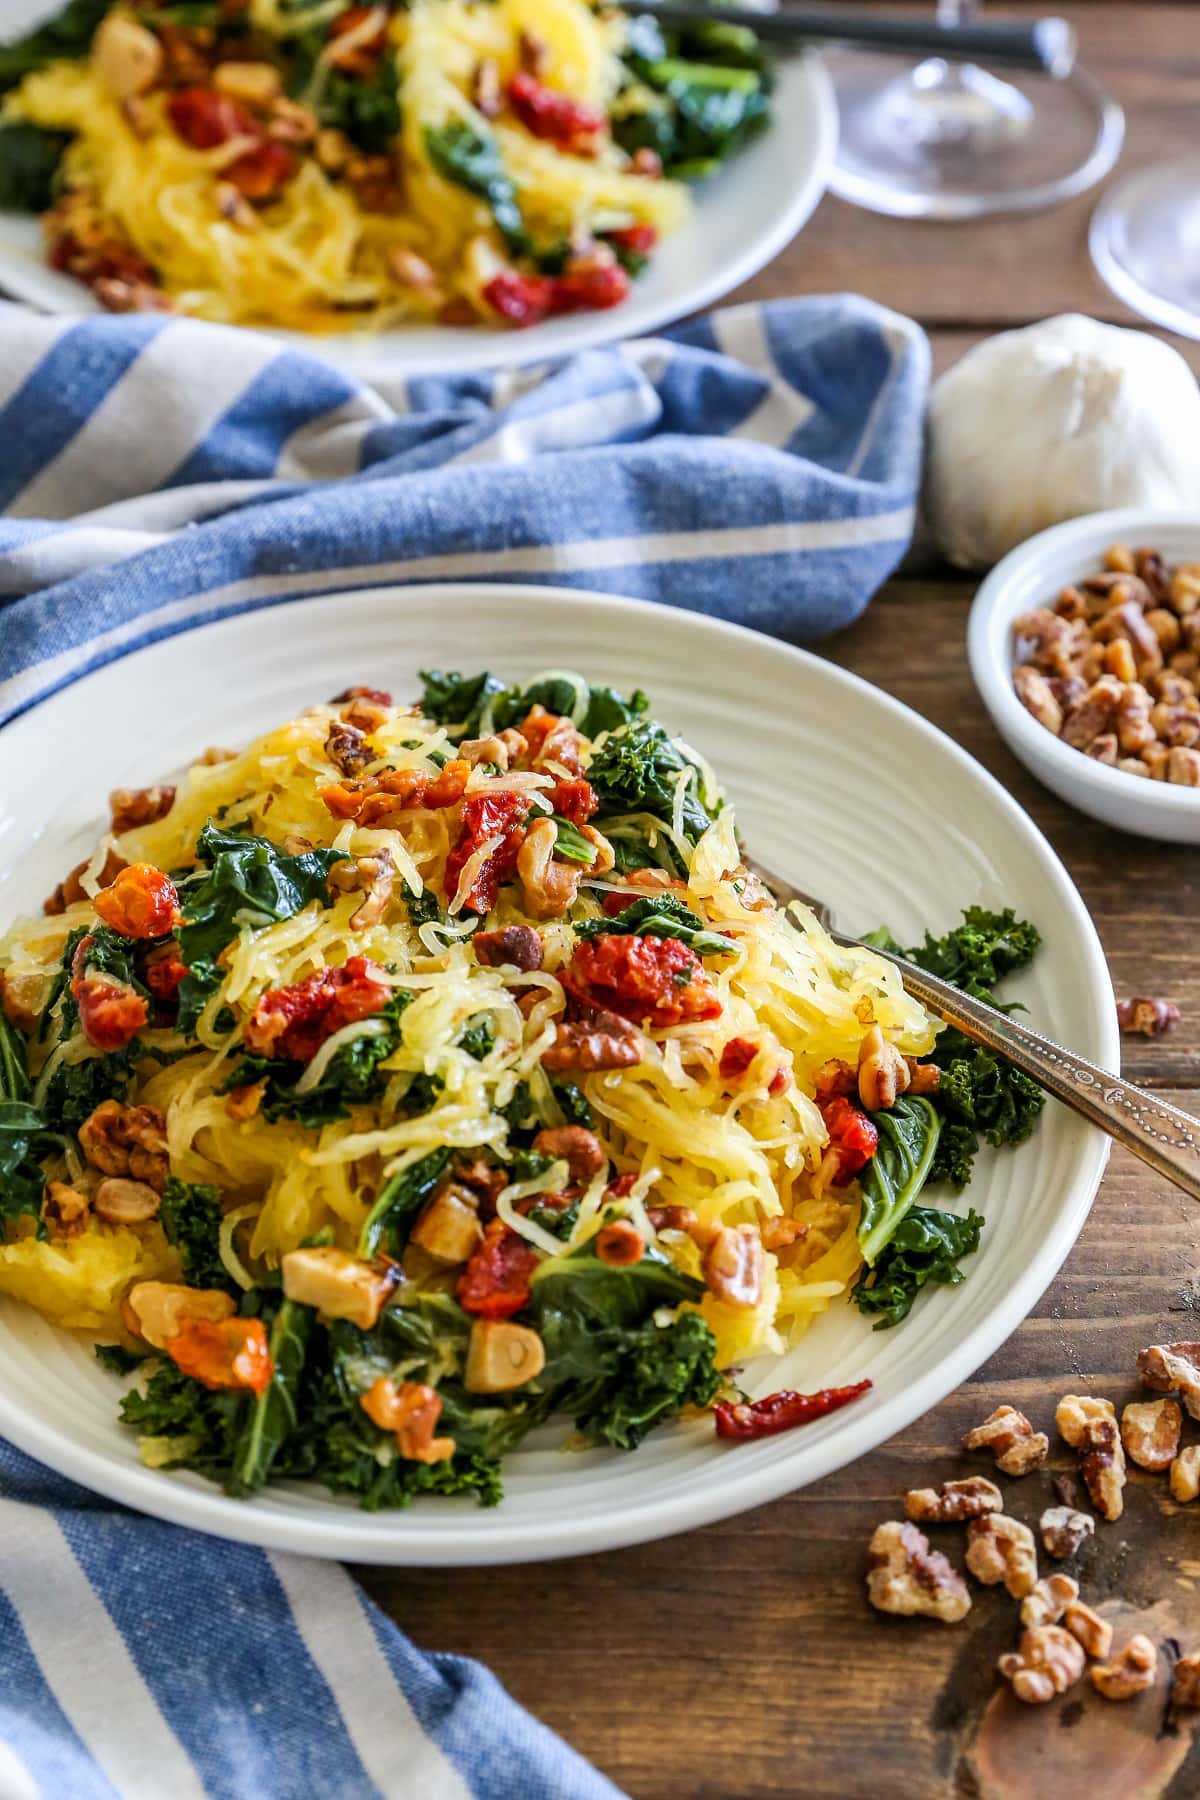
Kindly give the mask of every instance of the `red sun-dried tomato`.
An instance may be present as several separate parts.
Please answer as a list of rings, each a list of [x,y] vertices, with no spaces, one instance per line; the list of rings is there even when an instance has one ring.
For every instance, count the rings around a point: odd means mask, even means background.
[[[181,1371],[213,1390],[249,1391],[260,1397],[272,1380],[274,1369],[265,1325],[261,1319],[229,1318],[217,1321],[192,1317],[184,1319],[178,1334],[166,1340],[163,1347],[166,1353]]]
[[[319,790],[319,796],[329,811],[339,819],[352,819],[365,829],[388,824],[399,813],[412,809],[435,810],[455,805],[463,795],[471,768],[464,759],[450,760],[434,777],[419,769],[389,769],[360,779],[327,785]]]
[[[217,148],[235,139],[250,139],[252,144],[221,171],[222,178],[233,183],[248,200],[263,200],[278,191],[295,172],[296,156],[284,146],[269,140],[255,118],[230,98],[202,85],[179,88],[167,98],[167,116],[177,135],[191,147],[203,150]]]
[[[734,1037],[725,1043],[719,1061],[719,1074],[724,1081],[731,1081],[740,1078],[750,1067],[758,1052],[758,1045],[752,1040],[741,1037]]]
[[[383,706],[391,707],[393,703],[392,694],[388,691],[360,685],[355,685],[346,688],[332,698],[329,704],[338,705],[358,699],[365,699]]]
[[[265,141],[237,158],[222,171],[223,178],[231,182],[248,201],[263,201],[277,193],[294,175],[297,165],[295,154],[283,145],[270,141]]]
[[[610,243],[636,256],[647,256],[656,246],[658,239],[657,229],[651,224],[640,223],[607,232],[605,236]]]
[[[464,909],[484,914],[494,906],[500,885],[514,873],[530,805],[528,797],[511,790],[474,796],[463,803],[459,836],[447,860],[444,882],[445,897],[452,899],[456,896],[463,871],[468,861],[489,839],[498,838],[497,843],[478,869],[463,902]]]
[[[252,1054],[286,1058],[306,1063],[335,1031],[379,1013],[393,997],[381,967],[363,956],[354,956],[343,966],[323,969],[297,983],[262,994],[244,1031],[245,1046]]]
[[[691,949],[677,939],[632,935],[602,934],[577,944],[570,963],[559,977],[570,995],[579,1003],[608,1010],[637,1023],[645,1019],[658,1026],[716,1018],[722,1007],[707,971]]]
[[[470,1258],[456,1286],[456,1295],[464,1310],[475,1315],[497,1319],[510,1317],[528,1304],[530,1297],[530,1280],[539,1260],[537,1253],[526,1240],[497,1217],[487,1225],[483,1241]]]
[[[482,297],[488,306],[511,325],[521,328],[538,323],[548,317],[553,309],[554,277],[542,275],[523,275],[514,270],[501,270],[482,287]]]
[[[714,1409],[717,1435],[725,1439],[745,1441],[760,1438],[800,1426],[840,1409],[871,1389],[872,1381],[865,1379],[857,1383],[837,1388],[822,1389],[809,1396],[785,1389],[751,1403],[720,1403]]]
[[[592,818],[599,808],[599,800],[589,782],[582,778],[568,780],[560,780],[547,794],[555,813],[577,825],[582,825]]]
[[[619,1199],[627,1197],[637,1183],[638,1175],[634,1172],[630,1171],[619,1176],[606,1187],[605,1198]]]
[[[559,314],[590,310],[606,310],[623,302],[629,294],[630,276],[618,262],[582,261],[576,266],[567,268],[555,281],[552,312]]]
[[[523,69],[512,76],[506,90],[509,104],[519,120],[534,136],[550,142],[566,153],[586,157],[596,156],[607,121],[603,112],[546,86]]]
[[[111,885],[98,891],[93,900],[94,910],[102,922],[130,939],[147,940],[165,936],[179,921],[178,892],[168,876],[151,864],[135,863],[122,869]]]
[[[94,939],[85,936],[77,947],[72,964],[71,994],[78,1007],[81,1028],[89,1043],[103,1052],[110,1053],[125,1048],[148,1020],[149,1008],[146,999],[128,984],[101,972],[89,973],[87,957]]]
[[[829,1137],[829,1149],[839,1157],[839,1168],[831,1185],[845,1186],[875,1154],[878,1146],[878,1130],[868,1115],[843,1096],[837,1095],[824,1103],[818,1102]]]
[[[159,1003],[165,1005],[174,1004],[179,986],[189,972],[180,956],[178,942],[173,941],[150,953],[146,958],[143,975],[146,985]]]

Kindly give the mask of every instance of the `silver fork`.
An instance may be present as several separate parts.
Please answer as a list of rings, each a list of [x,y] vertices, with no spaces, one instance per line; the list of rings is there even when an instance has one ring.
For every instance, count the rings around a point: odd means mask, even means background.
[[[971,997],[899,955],[879,950],[900,972],[905,989],[932,1012],[1019,1068],[1053,1096],[1105,1132],[1192,1197],[1200,1200],[1200,1124],[1184,1112],[1035,1031],[1019,1021]],[[829,906],[747,856],[745,864],[765,882],[782,905],[797,901],[811,909],[836,943],[845,948],[860,946],[862,941],[835,929]]]

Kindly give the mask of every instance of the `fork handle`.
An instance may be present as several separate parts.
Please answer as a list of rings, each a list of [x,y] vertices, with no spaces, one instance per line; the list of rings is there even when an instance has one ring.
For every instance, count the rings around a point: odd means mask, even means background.
[[[906,990],[936,1014],[974,1040],[995,1051],[1032,1078],[1049,1093],[1094,1124],[1195,1199],[1200,1199],[1200,1123],[1184,1112],[1006,1015],[958,990],[905,959],[885,951],[875,951],[898,967]],[[854,947],[859,941],[836,932],[830,933],[842,947]]]

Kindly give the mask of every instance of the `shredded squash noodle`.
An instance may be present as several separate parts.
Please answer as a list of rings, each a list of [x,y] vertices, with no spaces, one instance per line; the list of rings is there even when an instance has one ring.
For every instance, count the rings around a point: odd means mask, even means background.
[[[248,7],[196,0],[184,25],[152,0],[114,6],[69,56],[74,13],[19,45],[28,73],[7,94],[0,117],[0,203],[42,212],[52,264],[83,281],[114,311],[170,307],[210,320],[324,332],[426,321],[528,325],[554,313],[615,306],[656,245],[689,217],[688,180],[708,173],[766,121],[769,77],[751,31],[703,26],[666,39],[649,20],[635,28],[581,0],[425,0],[369,6],[250,0]]]
[[[848,1290],[864,1266],[859,1173],[875,1146],[860,1084],[891,1069],[902,1090],[938,1029],[875,950],[839,948],[808,911],[783,912],[743,863],[732,814],[707,763],[645,716],[645,704],[553,670],[522,691],[487,678],[429,675],[421,707],[362,689],[310,708],[237,752],[211,751],[173,786],[114,796],[113,828],[96,855],[0,942],[4,1002],[0,1288],[64,1325],[98,1330],[168,1359],[132,1411],[156,1463],[198,1459],[211,1392],[243,1390],[253,1410],[284,1381],[332,1384],[369,1440],[371,1477],[330,1474],[330,1450],[274,1448],[284,1468],[367,1490],[394,1461],[433,1485],[486,1463],[548,1409],[572,1408],[591,1436],[628,1447],[660,1417],[712,1401],[728,1371],[787,1346]],[[157,1381],[194,1387],[198,1418],[173,1459],[153,1415]],[[607,77],[590,17],[570,41],[574,79],[599,91]],[[601,1359],[584,1401],[565,1375],[576,1325]],[[662,1396],[647,1373],[645,1337],[673,1346]],[[521,7],[496,6],[492,30],[516,28]]]

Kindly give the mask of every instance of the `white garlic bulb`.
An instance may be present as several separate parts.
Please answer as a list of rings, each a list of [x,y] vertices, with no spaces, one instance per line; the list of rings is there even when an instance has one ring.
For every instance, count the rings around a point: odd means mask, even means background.
[[[938,380],[931,394],[924,496],[925,517],[939,548],[949,561],[964,568],[987,568],[1021,541],[1063,520],[1115,506],[1200,507],[1200,388],[1180,353],[1147,334],[1069,313],[993,337],[976,346]]]

